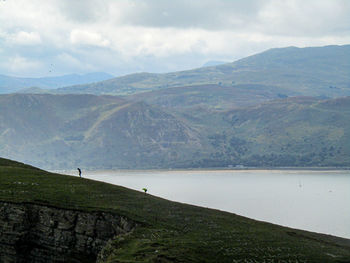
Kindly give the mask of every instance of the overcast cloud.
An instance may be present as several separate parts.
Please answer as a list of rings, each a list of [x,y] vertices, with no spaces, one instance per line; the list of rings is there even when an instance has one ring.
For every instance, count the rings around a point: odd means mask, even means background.
[[[23,76],[50,76],[71,73],[85,73],[95,71],[103,71],[117,75],[143,71],[152,72],[165,72],[198,67],[210,60],[219,60],[230,61],[275,47],[295,46],[302,47],[306,46],[341,45],[350,43],[350,1],[345,0],[220,0],[6,0],[0,0],[0,74]]]

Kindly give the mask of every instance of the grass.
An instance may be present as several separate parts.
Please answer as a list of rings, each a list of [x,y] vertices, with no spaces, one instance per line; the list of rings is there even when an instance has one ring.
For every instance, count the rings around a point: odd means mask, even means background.
[[[91,211],[101,210],[125,216],[137,222],[138,226],[134,231],[126,235],[117,237],[109,242],[102,252],[104,262],[350,262],[350,240],[344,239],[297,230],[257,221],[229,213],[169,201],[147,194],[122,187],[77,177],[54,174],[18,163],[0,159],[0,200],[15,203],[27,202],[53,206],[63,208]]]

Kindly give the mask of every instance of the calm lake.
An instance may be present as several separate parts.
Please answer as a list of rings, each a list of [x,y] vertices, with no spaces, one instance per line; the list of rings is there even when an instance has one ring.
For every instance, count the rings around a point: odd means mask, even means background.
[[[295,228],[350,238],[350,171],[318,171],[264,170],[228,171],[97,171],[91,172],[83,171],[83,177],[123,186],[141,191],[143,187],[147,188],[149,194],[159,196],[170,200],[212,208],[223,210],[248,217]],[[75,171],[66,173],[78,175]]]

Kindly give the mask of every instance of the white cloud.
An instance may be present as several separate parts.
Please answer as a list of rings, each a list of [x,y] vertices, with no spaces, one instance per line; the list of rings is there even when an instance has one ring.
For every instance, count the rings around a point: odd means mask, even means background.
[[[13,73],[19,72],[22,73],[29,71],[33,72],[34,71],[40,68],[42,64],[38,61],[28,59],[28,58],[17,55],[16,56],[8,58],[8,60],[2,63],[2,66],[7,68]]]
[[[66,53],[62,53],[58,55],[57,55],[55,59],[55,64],[58,63],[65,66],[66,68],[77,69],[85,71],[93,71],[97,69],[92,66],[92,65],[83,61],[82,61],[78,58]]]
[[[18,32],[9,36],[9,38],[8,38],[11,44],[22,45],[36,45],[41,44],[42,41],[40,36],[39,33],[35,32],[29,32],[22,31]]]
[[[270,1],[259,10],[257,28],[261,32],[276,36],[280,35],[299,36],[306,36],[321,37],[327,35],[338,35],[341,31],[350,33],[350,1],[344,0],[336,0],[332,1],[328,0],[314,0],[302,1],[296,0],[274,1]]]
[[[110,44],[109,39],[108,41],[105,37],[104,39],[100,34],[92,32],[85,30],[72,30],[70,34],[70,40],[72,44],[77,45],[88,45],[100,47],[108,47]]]

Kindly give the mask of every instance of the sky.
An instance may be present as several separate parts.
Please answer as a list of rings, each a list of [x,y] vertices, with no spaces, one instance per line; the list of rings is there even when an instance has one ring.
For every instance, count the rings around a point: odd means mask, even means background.
[[[183,70],[200,67],[206,62],[214,60],[230,62],[271,48],[293,46],[299,47],[350,44],[350,0],[344,0],[0,0],[0,74],[27,77],[54,76],[73,73],[105,72],[118,76],[138,72],[166,72]]]

